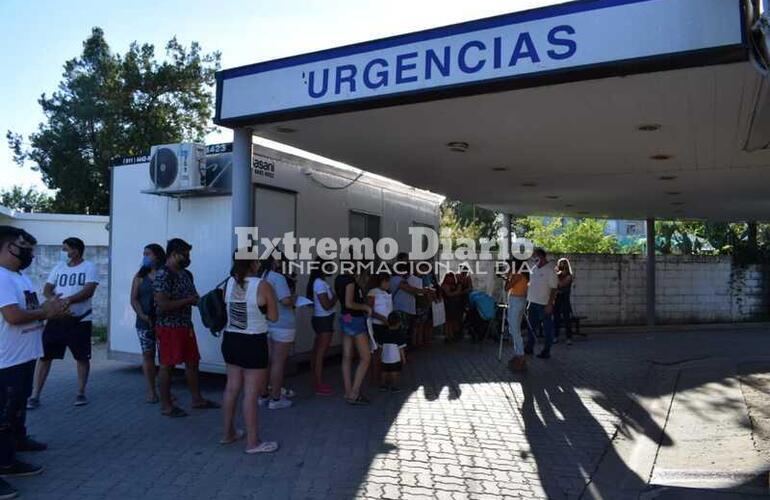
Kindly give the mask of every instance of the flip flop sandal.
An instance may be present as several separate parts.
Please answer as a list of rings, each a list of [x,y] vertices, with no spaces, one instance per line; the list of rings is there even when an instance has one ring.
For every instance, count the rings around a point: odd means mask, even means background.
[[[346,402],[351,405],[356,406],[363,406],[368,405],[370,404],[370,400],[364,396],[360,394],[357,398],[353,399],[346,399]]]
[[[186,412],[182,409],[178,407],[173,407],[171,411],[166,412],[162,412],[162,415],[167,417],[174,418],[184,417],[188,416],[187,412]]]
[[[237,429],[235,434],[236,435],[228,439],[223,439],[218,442],[222,445],[228,445],[236,442],[242,439],[245,435],[245,431],[240,429]]]
[[[247,454],[272,453],[278,450],[279,446],[277,442],[269,441],[260,443],[258,446],[252,448],[248,448],[244,451]]]
[[[203,400],[205,401],[201,404],[191,406],[194,409],[218,409],[222,406],[217,403],[209,400]]]

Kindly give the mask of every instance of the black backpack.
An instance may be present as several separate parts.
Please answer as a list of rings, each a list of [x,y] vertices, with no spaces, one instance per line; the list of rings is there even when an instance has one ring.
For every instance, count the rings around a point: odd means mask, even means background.
[[[224,296],[225,291],[223,287],[227,282],[229,277],[216,286],[214,289],[199,298],[198,307],[202,322],[211,332],[217,338],[220,332],[224,329],[227,324],[227,308]]]

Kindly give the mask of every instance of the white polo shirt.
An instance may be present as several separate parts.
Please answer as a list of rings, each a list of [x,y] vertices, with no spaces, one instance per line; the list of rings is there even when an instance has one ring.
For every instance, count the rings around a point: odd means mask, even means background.
[[[531,303],[547,305],[550,299],[551,291],[558,287],[558,281],[554,265],[548,261],[544,266],[540,267],[534,266],[531,271],[527,295],[527,300]]]

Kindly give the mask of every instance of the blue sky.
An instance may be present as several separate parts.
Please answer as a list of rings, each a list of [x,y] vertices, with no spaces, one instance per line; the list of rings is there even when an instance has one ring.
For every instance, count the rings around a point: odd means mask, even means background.
[[[222,68],[235,66],[468,20],[550,4],[561,3],[565,0],[475,0],[471,1],[405,0],[297,0],[269,1],[222,0],[218,2],[197,0],[142,0],[122,1],[70,0],[66,2],[50,0],[0,0],[0,66],[5,74],[0,80],[0,189],[15,185],[43,187],[39,174],[13,163],[4,138],[8,129],[27,135],[44,119],[36,100],[43,93],[52,94],[60,80],[63,62],[79,54],[84,40],[93,26],[101,26],[113,51],[124,52],[132,41],[155,43],[159,55],[166,41],[175,35],[186,46],[192,41],[199,41],[204,51],[222,51]],[[208,138],[210,142],[228,141],[231,137],[229,130]]]

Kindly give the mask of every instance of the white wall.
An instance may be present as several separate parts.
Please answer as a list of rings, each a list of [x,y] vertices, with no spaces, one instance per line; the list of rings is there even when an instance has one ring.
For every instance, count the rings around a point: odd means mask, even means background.
[[[68,214],[22,213],[11,211],[3,211],[0,215],[0,223],[22,228],[34,236],[38,241],[38,245],[61,245],[62,241],[68,237],[75,236],[83,240],[86,246],[109,246],[109,233],[108,229],[109,217],[105,216],[73,215]]]

